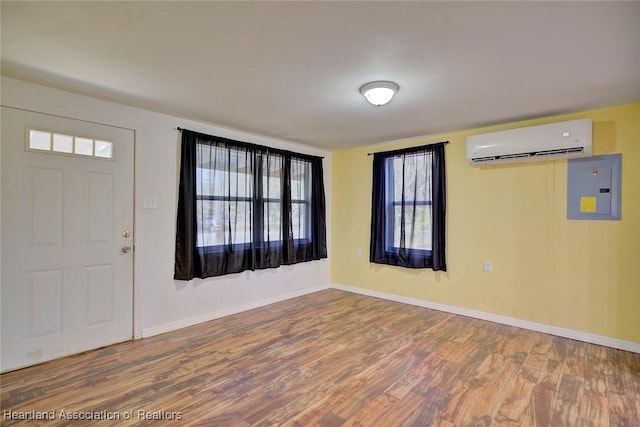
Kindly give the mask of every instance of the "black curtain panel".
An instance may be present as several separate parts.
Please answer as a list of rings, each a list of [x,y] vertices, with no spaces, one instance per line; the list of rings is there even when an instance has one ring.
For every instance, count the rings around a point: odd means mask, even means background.
[[[181,164],[178,203],[174,278],[178,280],[190,280],[195,277],[202,278],[315,260],[327,257],[325,198],[323,180],[322,158],[203,134],[182,129]]]
[[[446,224],[445,142],[418,147],[385,152],[375,153],[373,163],[373,177],[370,258],[370,262],[414,268],[428,268],[446,271],[445,223]]]

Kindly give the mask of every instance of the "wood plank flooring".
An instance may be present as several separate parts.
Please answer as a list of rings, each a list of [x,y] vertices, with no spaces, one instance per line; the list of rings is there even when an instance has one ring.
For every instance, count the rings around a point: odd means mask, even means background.
[[[1,375],[1,425],[191,425],[214,426],[521,426],[640,426],[640,355],[479,320],[335,290],[326,290],[154,337],[107,347]],[[95,418],[84,423],[75,418]]]

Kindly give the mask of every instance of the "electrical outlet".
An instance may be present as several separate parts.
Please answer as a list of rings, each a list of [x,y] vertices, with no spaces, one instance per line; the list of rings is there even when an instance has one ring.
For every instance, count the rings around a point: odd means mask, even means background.
[[[357,248],[356,251],[356,255],[357,257],[361,257],[362,255],[362,250],[361,248]]]
[[[492,265],[492,261],[488,260],[484,260],[486,261],[483,261],[483,271],[486,272],[492,272],[493,267]]]

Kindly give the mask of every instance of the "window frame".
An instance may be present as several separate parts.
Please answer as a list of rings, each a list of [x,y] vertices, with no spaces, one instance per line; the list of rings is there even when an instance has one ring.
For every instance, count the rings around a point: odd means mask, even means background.
[[[116,142],[94,137],[73,134],[63,131],[50,130],[45,128],[25,126],[25,138],[24,145],[25,151],[34,153],[49,154],[94,160],[116,161],[115,152]],[[71,139],[71,147],[70,151],[56,149],[55,142],[56,137],[65,137]],[[32,143],[34,140],[34,134],[47,134],[49,140],[46,148],[35,147]],[[89,141],[91,144],[91,153],[84,153],[77,149],[77,140]],[[109,147],[108,155],[99,154],[97,148],[97,144],[107,144]]]
[[[211,171],[214,176],[216,171],[220,171],[224,173],[230,173],[231,162],[223,163],[223,168],[215,168],[216,164],[205,167],[197,164],[197,157],[196,159],[196,184],[194,188],[195,193],[194,197],[196,204],[201,201],[205,201],[224,202],[226,208],[232,202],[237,204],[241,202],[255,204],[254,197],[255,193],[252,188],[249,192],[252,196],[236,196],[218,195],[214,194],[210,195],[203,195],[198,190],[203,186],[198,184],[198,178],[202,176],[197,169],[205,169]],[[207,245],[204,244],[200,245],[199,242],[204,242],[204,238],[201,238],[202,233],[197,222],[195,230],[196,238],[196,247],[200,250],[207,253],[225,252],[230,248],[234,250],[243,250],[250,247],[254,238],[252,235],[250,240],[239,243],[234,243],[230,244],[226,243]],[[249,176],[252,187],[255,185],[255,174],[253,171]],[[226,147],[225,150],[234,150],[232,147]],[[239,153],[241,150],[235,150]],[[251,227],[255,228],[253,223]],[[245,194],[247,193],[245,188]]]
[[[174,279],[183,280],[212,277],[249,270],[272,268],[327,258],[326,211],[322,157],[277,149],[200,133],[179,128],[182,133],[176,219],[176,233]],[[238,216],[239,228],[230,221],[242,210],[232,211],[231,217],[216,209],[216,215],[226,215],[218,224],[223,224],[222,235],[213,236],[199,233],[207,222],[202,203],[208,200],[235,203],[248,203],[251,207]],[[205,169],[219,169],[227,180],[198,181],[198,171],[201,167]],[[236,166],[233,150],[237,150],[248,160]],[[281,186],[262,187],[270,177],[281,180]],[[277,224],[281,231],[269,233],[268,226]],[[236,183],[234,172],[248,174]],[[223,150],[221,154],[207,153],[207,149]],[[249,242],[235,243],[236,235]],[[271,216],[266,216],[269,209],[280,210]],[[304,172],[304,182],[300,183],[298,175]],[[277,165],[262,159],[277,159]],[[214,184],[216,189],[206,190],[209,184]],[[263,168],[269,176],[262,177]],[[291,181],[291,174],[299,181]],[[231,194],[237,187],[239,194]],[[275,222],[278,214],[282,222]],[[208,192],[216,192],[221,194],[203,194]],[[205,179],[206,175],[200,175],[200,180]],[[251,186],[250,191],[243,191]]]
[[[293,212],[293,204],[304,206],[305,210],[304,219],[305,217],[304,237],[296,239],[294,236],[294,241],[304,244],[311,242],[312,226],[312,220],[311,216],[312,204],[311,196],[312,188],[312,178],[311,168],[312,166],[310,161],[303,159],[296,158],[295,161],[304,162],[307,164],[304,170],[304,192],[305,198],[301,199],[297,199],[291,198],[290,202],[292,206],[291,212]]]
[[[446,272],[446,193],[445,146],[448,142],[440,142],[434,144],[376,153],[374,155],[372,180],[370,262],[410,268],[429,268]],[[427,175],[417,176],[408,175],[404,172],[407,164],[411,164],[411,160],[406,158],[413,155],[427,155],[425,166]],[[399,194],[393,184],[398,170],[393,171],[396,166],[393,161],[402,158],[399,163],[403,169],[402,178],[405,184],[401,186],[403,193]],[[430,227],[430,234],[417,235],[413,226],[422,221]],[[398,206],[402,206],[405,211],[400,214],[397,221],[395,217]],[[397,223],[402,220],[398,232],[405,235],[395,236]],[[410,217],[407,222],[407,208],[410,214],[416,213],[415,219]],[[429,207],[429,213],[422,211],[421,206]],[[429,199],[423,200],[425,190]],[[422,168],[421,164],[416,164],[416,168]],[[412,247],[407,248],[407,241]],[[431,248],[426,250],[430,242]],[[414,204],[413,198],[417,199]]]
[[[406,203],[402,199],[398,200],[395,197],[395,180],[394,159],[404,155],[400,154],[394,156],[390,156],[385,159],[385,206],[386,210],[385,239],[385,251],[397,255],[400,251],[400,246],[395,246],[395,233],[396,225],[395,206],[401,206]],[[432,255],[432,249],[405,248],[413,256],[426,257]],[[412,203],[418,206],[428,206],[432,207],[433,204],[432,200],[413,200]],[[430,240],[432,240],[432,228],[430,227],[428,231]],[[431,211],[431,218],[430,225],[433,221],[433,214]],[[430,179],[432,179],[430,171],[428,172]],[[424,154],[427,156],[431,154]]]
[[[251,240],[247,242],[227,244],[223,243],[210,245],[196,245],[200,249],[208,252],[225,251],[230,246],[235,249],[241,249],[249,247],[254,243],[260,248],[269,245],[282,245],[284,240],[281,234],[277,240],[269,240],[265,222],[266,205],[270,203],[278,203],[280,207],[280,217],[282,222],[282,214],[285,204],[283,197],[278,198],[264,197],[263,183],[265,178],[262,155],[259,155],[251,178],[252,189],[248,192],[254,196],[237,197],[239,196],[204,195],[198,192],[198,186],[196,186],[196,201],[215,201],[239,203],[239,202],[250,203],[253,207],[253,230]],[[312,184],[311,163],[303,159],[294,159],[300,162],[305,162],[308,166],[304,168],[304,192],[305,198],[291,198],[292,212],[294,204],[304,207],[304,237],[294,238],[294,241],[302,244],[311,242],[311,190]],[[200,238],[201,232],[196,223],[197,242],[204,241]],[[280,180],[282,189],[285,177],[281,175]],[[213,171],[213,168],[206,168]],[[223,171],[228,172],[225,168]],[[283,163],[287,160],[283,159]]]

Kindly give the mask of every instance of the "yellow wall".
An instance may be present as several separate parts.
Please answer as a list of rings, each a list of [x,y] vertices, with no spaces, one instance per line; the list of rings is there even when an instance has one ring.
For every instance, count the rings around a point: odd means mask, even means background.
[[[333,153],[332,238],[332,282],[486,312],[640,343],[640,103],[408,140]],[[408,269],[372,264],[368,261],[370,229],[371,179],[372,156],[367,156],[368,152],[427,144],[445,140],[451,141],[446,149],[447,175],[447,253],[448,273]],[[566,220],[567,161],[532,163],[473,168],[466,161],[466,139],[468,135],[574,119],[592,118],[594,154],[622,153],[622,221],[580,221]],[[493,261],[493,273],[482,272],[483,259]],[[362,249],[362,257],[355,256],[358,248]]]

